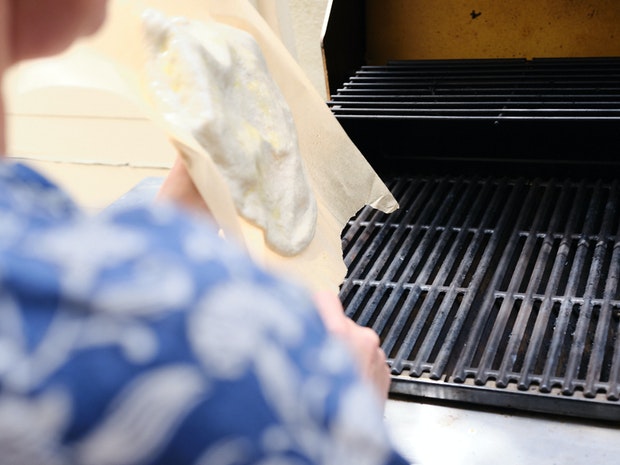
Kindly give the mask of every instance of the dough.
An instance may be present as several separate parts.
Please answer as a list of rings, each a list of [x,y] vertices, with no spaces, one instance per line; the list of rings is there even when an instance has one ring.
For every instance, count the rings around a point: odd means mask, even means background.
[[[238,213],[264,231],[266,243],[280,254],[289,256],[298,254],[310,243],[315,233],[317,218],[317,205],[302,163],[293,116],[283,95],[271,76],[261,50],[252,36],[244,31],[216,22],[193,21],[185,18],[170,18],[154,10],[148,10],[143,17],[147,49],[147,70],[156,103],[168,123],[189,131],[211,157],[227,181]]]

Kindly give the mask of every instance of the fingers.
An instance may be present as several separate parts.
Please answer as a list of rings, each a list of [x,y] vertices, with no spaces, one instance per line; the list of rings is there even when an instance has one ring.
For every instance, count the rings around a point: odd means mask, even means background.
[[[314,299],[320,314],[328,330],[347,344],[356,360],[362,376],[375,387],[381,400],[386,401],[390,383],[390,374],[385,354],[380,345],[380,339],[374,330],[358,325],[346,316],[341,303],[337,295],[331,292],[321,292],[314,295]]]
[[[189,209],[194,212],[210,215],[209,209],[190,176],[183,162],[179,156],[175,162],[158,193],[157,199],[164,199],[172,201],[185,208]]]
[[[349,320],[350,326],[348,336],[348,341],[357,357],[361,372],[363,377],[371,381],[380,397],[384,402],[387,398],[390,382],[390,374],[385,353],[381,347],[379,337],[374,330],[360,326]]]
[[[314,302],[324,323],[329,331],[340,336],[344,336],[349,329],[348,321],[338,295],[332,292],[326,291],[320,291],[314,294]]]

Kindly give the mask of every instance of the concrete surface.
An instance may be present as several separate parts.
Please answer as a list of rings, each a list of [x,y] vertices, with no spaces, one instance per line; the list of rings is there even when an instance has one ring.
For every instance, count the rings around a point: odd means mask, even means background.
[[[386,422],[395,443],[402,455],[412,463],[423,465],[565,465],[620,464],[620,429],[610,424],[574,421],[563,419],[523,415],[501,412],[492,412],[451,406],[427,404],[400,400],[389,400],[386,409]]]

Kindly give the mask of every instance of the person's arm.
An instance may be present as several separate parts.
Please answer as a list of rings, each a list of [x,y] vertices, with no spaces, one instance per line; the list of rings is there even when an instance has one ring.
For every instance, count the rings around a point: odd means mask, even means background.
[[[328,330],[344,341],[358,361],[362,375],[376,387],[378,393],[382,399],[386,399],[390,381],[389,372],[386,362],[386,357],[379,344],[379,339],[376,333],[371,329],[359,326],[346,316],[337,295],[331,292],[320,292],[315,295],[315,303]],[[209,210],[192,180],[183,162],[179,156],[160,190],[158,198],[170,200],[192,211],[209,215]]]

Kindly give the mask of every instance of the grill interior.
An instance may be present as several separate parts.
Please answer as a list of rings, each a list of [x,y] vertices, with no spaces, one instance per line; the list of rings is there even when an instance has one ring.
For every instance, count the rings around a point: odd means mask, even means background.
[[[412,168],[412,156],[417,168],[431,166],[436,172],[445,162],[459,163],[459,167],[477,173],[489,167],[494,170],[508,164],[526,174],[532,172],[532,164],[539,174],[571,173],[575,164],[592,171],[601,171],[601,167],[619,166],[617,136],[620,130],[620,58],[514,59],[396,61],[383,66],[363,66],[331,97],[330,108],[362,151],[374,158],[374,165],[381,171],[386,172]]]
[[[620,420],[620,188],[616,179],[620,107],[620,59],[592,59],[401,61],[381,67],[362,67],[328,102],[350,137],[384,177],[402,208],[389,216],[369,208],[361,211],[342,232],[345,258],[349,271],[340,293],[348,314],[359,323],[377,330],[392,368],[394,393],[614,421]]]

